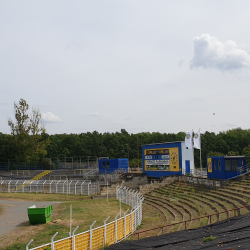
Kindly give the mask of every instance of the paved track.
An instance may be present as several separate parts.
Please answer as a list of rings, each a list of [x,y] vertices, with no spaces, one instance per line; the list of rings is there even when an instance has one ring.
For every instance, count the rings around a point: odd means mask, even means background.
[[[29,222],[27,212],[27,208],[33,205],[36,205],[36,207],[45,207],[51,204],[60,203],[58,202],[47,202],[27,201],[7,200],[0,200],[0,205],[3,209],[3,213],[0,217],[0,237],[20,226],[29,224]]]

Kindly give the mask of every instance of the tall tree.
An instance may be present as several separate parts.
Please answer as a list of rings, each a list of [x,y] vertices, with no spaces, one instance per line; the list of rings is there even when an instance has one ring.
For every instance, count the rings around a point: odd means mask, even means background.
[[[15,152],[15,160],[20,161],[38,160],[41,157],[45,156],[47,153],[46,148],[49,143],[48,139],[42,141],[42,134],[45,133],[45,126],[41,122],[41,114],[38,109],[33,109],[31,116],[28,115],[29,105],[24,99],[20,99],[19,103],[14,103],[14,108],[15,122],[9,118],[8,120],[8,124],[10,127],[14,142]]]

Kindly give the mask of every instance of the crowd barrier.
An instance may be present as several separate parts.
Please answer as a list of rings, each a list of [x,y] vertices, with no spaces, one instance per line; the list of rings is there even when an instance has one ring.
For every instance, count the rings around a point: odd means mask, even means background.
[[[90,226],[90,230],[77,234],[75,234],[78,227],[76,227],[71,236],[60,240],[54,241],[54,239],[57,235],[57,233],[51,238],[51,242],[47,244],[37,247],[31,249],[34,250],[44,250],[49,247],[53,250],[97,250],[101,248],[118,242],[124,239],[129,235],[134,232],[141,223],[142,219],[142,203],[144,198],[140,193],[130,189],[123,187],[118,186],[116,189],[116,198],[120,201],[132,207],[131,211],[127,210],[122,218],[120,212],[118,214],[115,218],[115,220],[109,223],[106,223],[109,217],[104,221],[104,225],[93,229],[95,222]],[[32,239],[26,247],[28,249],[33,240]]]

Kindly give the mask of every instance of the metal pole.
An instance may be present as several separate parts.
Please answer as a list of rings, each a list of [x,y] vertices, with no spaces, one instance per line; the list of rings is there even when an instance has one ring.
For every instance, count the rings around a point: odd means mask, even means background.
[[[67,198],[68,196],[68,177],[67,179]]]
[[[74,236],[75,231],[80,227],[78,225],[73,232],[73,250],[75,250],[75,234]]]
[[[125,239],[127,234],[126,233],[126,213],[130,210],[128,209],[124,214],[124,237]]]
[[[194,170],[195,172],[195,168],[194,155],[194,151],[193,138],[193,130],[192,128],[191,137],[191,142],[193,154],[193,160]]]
[[[117,217],[118,217],[120,213],[119,212],[115,218],[115,243],[117,243]]]
[[[92,250],[92,229],[93,225],[97,222],[95,220],[90,227],[90,250]]]
[[[107,182],[107,203],[108,201],[108,180]]]
[[[107,242],[106,237],[107,233],[106,224],[107,220],[111,217],[109,216],[104,222],[104,244],[106,245]]]
[[[139,172],[139,153],[138,140],[138,136],[137,138],[137,144],[138,158],[138,174]]]
[[[121,217],[121,196],[120,198],[120,219]]]
[[[70,206],[70,235],[71,237],[72,225],[72,203]]]
[[[199,131],[200,143],[200,163],[201,173],[202,171],[202,164],[201,151],[201,138],[200,129],[199,127]]]
[[[52,250],[54,250],[54,239],[58,233],[57,231],[51,239],[51,246]]]
[[[33,239],[29,240],[31,241],[26,245],[26,250],[30,249],[29,248],[29,246],[33,241]]]

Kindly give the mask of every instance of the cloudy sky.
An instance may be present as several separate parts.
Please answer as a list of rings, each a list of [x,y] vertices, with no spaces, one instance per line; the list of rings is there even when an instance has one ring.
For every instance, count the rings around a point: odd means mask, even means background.
[[[79,133],[96,130],[100,132],[115,132],[124,127],[129,133],[148,132],[160,132],[173,133],[201,128],[201,132],[209,131],[217,132],[239,127],[246,129],[250,128],[249,117],[250,97],[250,1],[212,0],[208,1],[150,0],[73,0],[69,1],[0,0],[0,82],[1,86],[0,111],[0,132],[6,133],[10,132],[7,122],[7,118],[14,118],[13,105],[23,97],[31,107],[38,108],[42,114],[49,134],[64,133]]]

